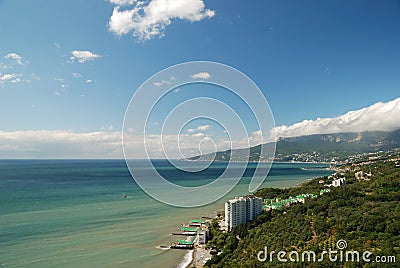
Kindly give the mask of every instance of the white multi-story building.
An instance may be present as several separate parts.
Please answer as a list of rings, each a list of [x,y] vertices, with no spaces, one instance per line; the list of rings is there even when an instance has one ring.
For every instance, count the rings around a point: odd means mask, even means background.
[[[332,185],[334,187],[339,187],[346,184],[346,179],[344,178],[338,178],[340,179],[333,180]]]
[[[225,224],[229,232],[234,227],[238,225],[242,224],[254,219],[263,211],[262,206],[262,198],[257,197],[253,196],[247,196],[243,197],[237,197],[234,199],[230,200],[225,203]]]

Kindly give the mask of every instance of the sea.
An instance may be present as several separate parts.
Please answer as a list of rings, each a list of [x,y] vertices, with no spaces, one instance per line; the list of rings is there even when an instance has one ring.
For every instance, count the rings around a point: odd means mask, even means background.
[[[246,172],[235,188],[221,199],[211,204],[195,208],[179,208],[164,204],[150,197],[140,189],[131,176],[124,160],[0,160],[0,267],[164,267],[184,267],[190,256],[187,250],[160,249],[159,245],[168,245],[178,239],[172,233],[189,220],[204,217],[213,217],[224,208],[224,202],[230,198],[248,194],[248,186],[251,174]],[[324,164],[294,163],[274,163],[262,187],[289,187],[298,185],[309,179],[331,174]],[[203,172],[197,178],[176,170],[176,174],[166,160],[155,160],[153,165],[162,173],[169,174],[169,180],[178,184],[190,186],[196,179],[196,185],[206,184],[216,176],[224,170],[226,163],[214,163],[211,173]],[[249,163],[249,170],[256,164]],[[137,167],[142,164],[138,160]]]

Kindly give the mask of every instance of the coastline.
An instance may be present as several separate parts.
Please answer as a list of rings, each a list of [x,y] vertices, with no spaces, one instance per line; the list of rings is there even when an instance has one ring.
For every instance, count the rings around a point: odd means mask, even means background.
[[[186,266],[182,268],[186,268],[193,267],[199,268],[202,268],[208,259],[212,257],[211,256],[210,250],[205,249],[205,247],[196,247],[192,250],[191,255],[191,262]]]
[[[207,260],[209,260],[206,258],[211,258],[210,250],[205,249],[205,245],[201,246],[196,246],[192,249],[188,251],[176,266],[178,268],[189,268],[191,267],[202,268]],[[285,187],[277,187],[280,188],[297,187],[301,187],[303,184],[319,177],[311,177],[313,178],[308,178],[306,179],[302,182],[293,184],[289,186]],[[214,212],[209,214],[215,214],[219,211],[218,210],[214,210]]]
[[[195,249],[191,249],[193,250],[190,250],[186,253],[181,261],[176,267],[179,268],[186,268],[191,267],[194,259]]]
[[[207,258],[211,258],[210,250],[206,250],[204,245],[202,246],[196,246],[185,255],[183,260],[181,260],[177,267],[187,268],[191,267],[202,268],[207,260]],[[313,177],[304,178],[301,182],[293,182],[292,184],[283,186],[268,186],[260,187],[260,189],[265,188],[283,188],[281,189],[293,187],[295,188],[300,187],[304,184],[315,179],[319,178],[321,176],[315,176]],[[221,209],[217,210],[215,206],[214,208],[214,212],[209,214],[216,214],[218,211],[223,210],[223,206],[221,203]],[[312,163],[308,162],[302,163],[298,162],[294,164],[321,164],[322,163]],[[184,261],[190,258],[192,260],[189,263]],[[178,266],[182,263],[186,263],[186,266]],[[288,164],[293,164],[295,163],[291,162],[285,162]],[[324,163],[327,164],[329,163]],[[189,256],[190,253],[190,257]]]
[[[215,162],[222,163],[231,163],[229,162],[236,163],[240,163],[247,162],[245,163],[264,164],[272,164],[276,163],[291,164],[324,164],[328,165],[332,163],[333,162],[323,162],[325,161],[315,162],[297,161],[280,161],[276,160],[270,161],[249,161],[241,160],[243,161],[238,160],[224,161],[219,160],[215,160]],[[197,160],[195,161],[202,162],[210,162],[210,160]],[[179,159],[177,160],[185,161],[187,161],[183,159]]]
[[[397,248],[399,238],[395,229],[381,228],[376,229],[377,223],[383,223],[394,227],[399,225],[394,219],[399,217],[398,211],[399,203],[393,196],[398,196],[399,192],[398,186],[400,175],[400,153],[383,152],[373,159],[367,158],[356,163],[349,163],[338,167],[334,176],[322,178],[315,176],[311,183],[303,182],[300,189],[292,188],[284,190],[268,188],[262,189],[256,194],[263,198],[263,209],[269,211],[283,209],[279,212],[266,213],[253,222],[248,218],[239,222],[237,217],[248,213],[250,206],[234,207],[228,203],[227,217],[233,228],[245,222],[250,224],[240,226],[232,231],[225,234],[220,221],[219,226],[214,222],[210,231],[213,238],[208,244],[218,254],[213,257],[212,266],[227,267],[246,264],[250,267],[257,267],[269,258],[259,258],[268,254],[265,245],[275,250],[284,249],[292,250],[287,256],[296,252],[295,256],[312,253],[315,263],[318,257],[318,262],[328,264],[334,262],[331,258],[324,258],[325,253],[332,248],[341,249],[340,243],[349,244],[353,248],[352,252],[368,251],[370,255],[385,256],[390,256],[390,263],[396,262],[399,256]],[[270,257],[268,261],[272,266],[281,266],[285,260]],[[349,223],[354,224],[354,219],[363,218],[362,222],[356,222],[351,232],[346,232]],[[371,246],[365,241],[370,241],[372,233],[376,244]],[[292,262],[304,263],[305,259],[300,260],[293,258]],[[375,260],[364,259],[360,262],[368,263]],[[343,262],[354,263],[355,258]],[[387,243],[387,238],[393,238],[393,242]],[[327,221],[326,225],[320,225],[321,221]],[[348,202],[338,203],[344,199]],[[237,204],[238,199],[231,202]],[[324,208],[329,207],[329,213]],[[293,204],[295,208],[288,208]],[[388,265],[393,268],[395,264]],[[282,250],[284,254],[288,251]],[[383,253],[388,255],[378,255]],[[197,267],[196,263],[191,262]]]

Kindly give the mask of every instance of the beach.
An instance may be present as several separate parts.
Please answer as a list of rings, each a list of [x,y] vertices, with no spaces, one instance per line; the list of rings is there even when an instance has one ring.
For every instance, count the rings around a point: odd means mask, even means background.
[[[193,266],[202,268],[208,259],[209,260],[211,257],[210,251],[205,249],[205,247],[199,247],[194,250],[193,250],[192,254],[193,254],[191,263],[186,267],[191,267]]]

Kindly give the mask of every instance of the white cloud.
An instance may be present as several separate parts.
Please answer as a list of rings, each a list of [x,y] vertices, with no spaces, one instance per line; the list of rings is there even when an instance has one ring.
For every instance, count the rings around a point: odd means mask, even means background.
[[[210,125],[202,125],[197,128],[197,129],[201,131],[204,131],[210,129]]]
[[[275,128],[275,137],[291,137],[304,135],[321,134],[348,132],[358,132],[378,130],[385,131],[400,129],[400,98],[384,103],[380,102],[359,110],[349,112],[343,115],[333,118],[319,118],[315,120],[307,120],[288,126],[280,126]]]
[[[54,46],[58,49],[62,48],[61,47],[59,43],[55,42],[54,41]]]
[[[32,80],[40,80],[40,78],[33,73],[29,74],[19,74],[13,73],[1,74],[0,72],[0,87],[2,87],[6,85],[8,83],[16,84],[17,83],[23,82],[28,83],[32,82]]]
[[[11,59],[15,61],[18,65],[24,65],[24,62],[22,58],[19,54],[12,52],[14,53],[9,53],[5,56],[3,57],[6,59]]]
[[[131,5],[137,1],[135,0],[109,0],[110,3],[121,6],[127,5]]]
[[[247,143],[251,146],[255,146],[261,144],[268,143],[266,142],[270,142],[274,141],[268,137],[265,137],[260,129],[255,131],[253,131],[252,136],[251,134],[248,138],[248,140],[244,140],[243,139],[242,144],[246,144]],[[244,147],[246,147],[245,145]]]
[[[133,36],[137,37],[140,40],[148,40],[156,36],[163,37],[166,26],[170,25],[174,19],[186,20],[191,22],[200,21],[204,19],[213,17],[215,15],[215,11],[208,9],[206,9],[203,0],[151,0],[147,3],[140,1],[136,2],[134,6],[131,9],[121,10],[120,3],[115,7],[109,21],[109,30],[115,34],[121,36],[133,32]],[[127,2],[130,0],[112,0],[116,2]]]
[[[193,135],[184,134],[176,135],[160,135],[158,134],[146,135],[145,139],[147,140],[146,145],[148,155],[152,158],[164,158],[166,154],[169,158],[180,158],[193,156],[202,153],[211,153],[216,149],[221,150],[228,149],[229,144],[221,142],[203,142],[206,140],[210,141],[212,140],[202,133],[197,133]],[[129,146],[129,150],[125,150],[129,157],[136,158],[144,158],[142,156],[134,154],[141,149],[135,150],[137,148],[141,145],[143,137],[131,135],[124,133],[124,144]],[[201,153],[199,150],[201,147]]]
[[[72,56],[70,58],[71,62],[73,62],[77,59],[79,63],[84,63],[88,61],[93,61],[101,57],[101,55],[96,54],[90,51],[76,50],[75,50],[71,52]]]
[[[211,128],[211,126],[209,125],[201,125],[196,128],[191,128],[187,130],[187,132],[192,133],[198,131],[205,131]]]
[[[123,158],[122,147],[122,132],[113,131],[113,125],[108,126],[103,126],[100,131],[81,133],[63,130],[49,131],[50,130],[30,131],[12,131],[10,132],[0,131],[0,158],[91,158]],[[216,139],[212,140],[209,135],[201,132],[193,134],[165,135],[155,134],[135,135],[133,129],[129,129],[124,135],[124,141],[132,155],[128,155],[133,158],[143,158],[148,156],[140,154],[144,139],[147,139],[146,146],[149,156],[153,158],[164,158],[164,149],[168,156],[174,158],[179,158],[193,156],[199,154],[199,149],[201,146],[201,153],[210,153],[217,149],[218,151],[230,149],[231,142],[223,139]],[[241,141],[232,141],[236,148],[240,148],[248,146],[247,140]],[[206,140],[210,142],[203,142]]]
[[[94,81],[89,79],[85,81],[87,82],[85,83],[92,83]]]
[[[75,78],[82,78],[83,76],[79,73],[72,73],[72,76]]]
[[[55,131],[41,130],[39,131],[14,131],[10,132],[0,131],[0,158],[89,158],[122,158],[121,132],[103,132],[75,133],[70,131],[58,130]]]
[[[262,131],[260,130],[255,130],[257,131],[253,131],[253,136],[262,136]]]
[[[192,135],[192,136],[196,138],[201,138],[205,136],[205,134],[200,132]]]
[[[169,81],[163,80],[159,82],[154,82],[153,85],[157,87],[159,87],[166,84],[171,84]]]
[[[121,132],[101,131],[82,133],[78,133],[70,131],[60,130],[48,131],[50,130],[40,130],[36,131],[12,131],[10,132],[0,131],[0,159],[11,158],[36,158],[40,159],[57,158],[104,158],[108,159],[113,158],[123,158]],[[145,139],[150,139],[153,141],[147,144],[150,156],[163,157],[161,142],[161,135],[152,135],[147,135]],[[182,149],[187,151],[192,150],[197,150],[198,138],[182,135]],[[169,148],[174,148],[174,157],[181,157],[179,150],[176,149],[177,139],[178,135],[164,135],[163,138],[164,145]],[[142,146],[143,136],[134,136],[125,140],[126,144],[134,151]],[[143,155],[133,155],[134,158],[141,158],[146,157]],[[210,153],[213,147],[209,148]]]
[[[202,79],[206,80],[210,78],[212,76],[207,72],[201,72],[197,73],[190,76],[194,79]]]
[[[17,84],[15,83],[26,82],[30,82],[30,80],[23,80],[23,76],[22,74],[8,73],[6,74],[0,74],[0,87],[2,87],[6,85],[8,83]]]
[[[36,158],[40,159],[51,158],[119,158],[123,158],[122,143],[122,132],[112,131],[111,125],[104,127],[104,129],[111,129],[92,132],[75,132],[63,130],[57,130],[51,131],[47,130],[27,131],[0,131],[0,159],[11,158]],[[198,133],[194,136],[185,134],[177,135],[163,135],[161,140],[161,135],[157,134],[139,135],[133,135],[133,129],[129,129],[124,135],[129,135],[124,138],[125,144],[135,154],[130,157],[137,158],[143,158],[147,155],[141,155],[135,152],[140,152],[144,138],[152,141],[146,143],[149,155],[154,158],[164,158],[163,149],[168,150],[169,157],[182,158],[181,151],[187,156],[197,155],[200,142],[199,139],[203,138],[205,134]],[[203,153],[209,153],[213,152],[215,148],[213,143],[201,143],[201,148]],[[216,143],[218,150],[227,149],[229,145],[223,141]],[[179,147],[177,146],[179,138]]]
[[[8,74],[0,75],[0,83],[3,82],[3,83],[6,82],[17,83],[21,81],[21,78],[20,80],[19,75],[11,73],[12,74]]]

